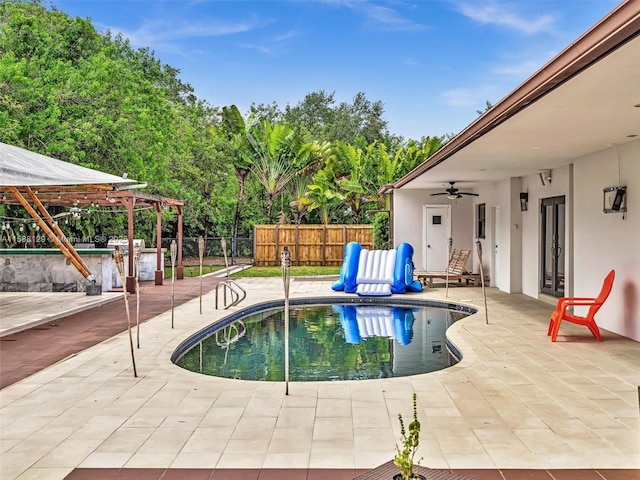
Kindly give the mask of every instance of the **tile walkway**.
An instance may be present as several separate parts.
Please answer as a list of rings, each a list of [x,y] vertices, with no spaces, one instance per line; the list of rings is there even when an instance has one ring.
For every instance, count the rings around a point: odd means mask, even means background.
[[[465,355],[461,363],[443,371],[410,377],[361,381],[292,383],[287,397],[282,384],[231,380],[197,375],[174,366],[168,359],[177,345],[187,336],[230,312],[214,309],[214,292],[203,296],[204,314],[200,315],[197,297],[175,307],[175,328],[171,329],[171,314],[166,309],[141,324],[141,348],[135,350],[138,378],[133,377],[128,335],[125,331],[73,354],[0,390],[0,479],[154,478],[237,478],[256,479],[323,478],[350,479],[390,460],[398,437],[397,412],[409,415],[411,392],[417,392],[423,434],[419,454],[422,465],[480,479],[592,479],[623,480],[640,478],[640,429],[638,395],[640,380],[640,343],[604,331],[604,342],[596,342],[585,328],[563,324],[557,343],[551,343],[545,333],[551,306],[520,295],[509,295],[488,288],[489,324],[485,324],[481,288],[449,288],[449,300],[476,306],[480,312],[456,323],[447,334]],[[249,294],[242,306],[282,297],[282,279],[237,279]],[[330,290],[330,282],[292,280],[291,297],[342,296]],[[434,288],[411,297],[444,300],[444,289]],[[15,334],[2,337],[2,351]],[[162,300],[142,297],[141,305]],[[24,313],[31,310],[25,300]]]

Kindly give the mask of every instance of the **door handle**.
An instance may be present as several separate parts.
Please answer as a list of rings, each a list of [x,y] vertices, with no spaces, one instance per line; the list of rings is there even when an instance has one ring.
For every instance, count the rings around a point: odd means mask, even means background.
[[[431,246],[429,245],[427,245],[427,248],[431,248]]]

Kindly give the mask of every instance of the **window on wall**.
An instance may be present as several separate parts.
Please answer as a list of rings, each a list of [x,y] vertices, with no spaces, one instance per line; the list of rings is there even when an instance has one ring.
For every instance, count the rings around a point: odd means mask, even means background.
[[[486,207],[484,203],[476,205],[477,210],[476,214],[477,224],[476,234],[477,238],[485,239],[486,225]]]

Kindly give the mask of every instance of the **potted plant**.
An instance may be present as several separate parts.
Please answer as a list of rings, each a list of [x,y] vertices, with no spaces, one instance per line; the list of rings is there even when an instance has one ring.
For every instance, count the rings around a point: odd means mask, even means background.
[[[419,445],[420,423],[417,417],[417,395],[414,391],[412,398],[413,402],[413,421],[410,422],[407,430],[401,413],[397,413],[400,425],[401,441],[401,446],[396,444],[396,454],[393,461],[400,471],[399,474],[394,475],[393,480],[425,479],[425,477],[419,474],[414,471],[415,464],[414,459],[416,453]]]

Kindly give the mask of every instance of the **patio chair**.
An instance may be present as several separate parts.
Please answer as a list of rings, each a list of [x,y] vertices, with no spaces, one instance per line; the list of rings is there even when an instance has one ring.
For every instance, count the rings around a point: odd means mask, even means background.
[[[470,276],[465,271],[466,264],[470,255],[470,249],[453,249],[446,271],[442,272],[431,272],[419,271],[415,272],[417,278],[423,285],[431,287],[433,284],[433,279],[447,279],[447,271],[448,271],[448,280],[460,280],[465,279],[465,275]]]
[[[558,299],[556,308],[551,315],[547,334],[551,336],[551,341],[555,342],[559,331],[560,325],[563,320],[588,327],[592,334],[601,342],[602,338],[594,317],[597,312],[607,299],[612,289],[615,276],[615,270],[611,270],[604,280],[600,293],[597,298],[583,297],[563,297]],[[576,306],[589,307],[586,317],[567,312],[567,308]]]

